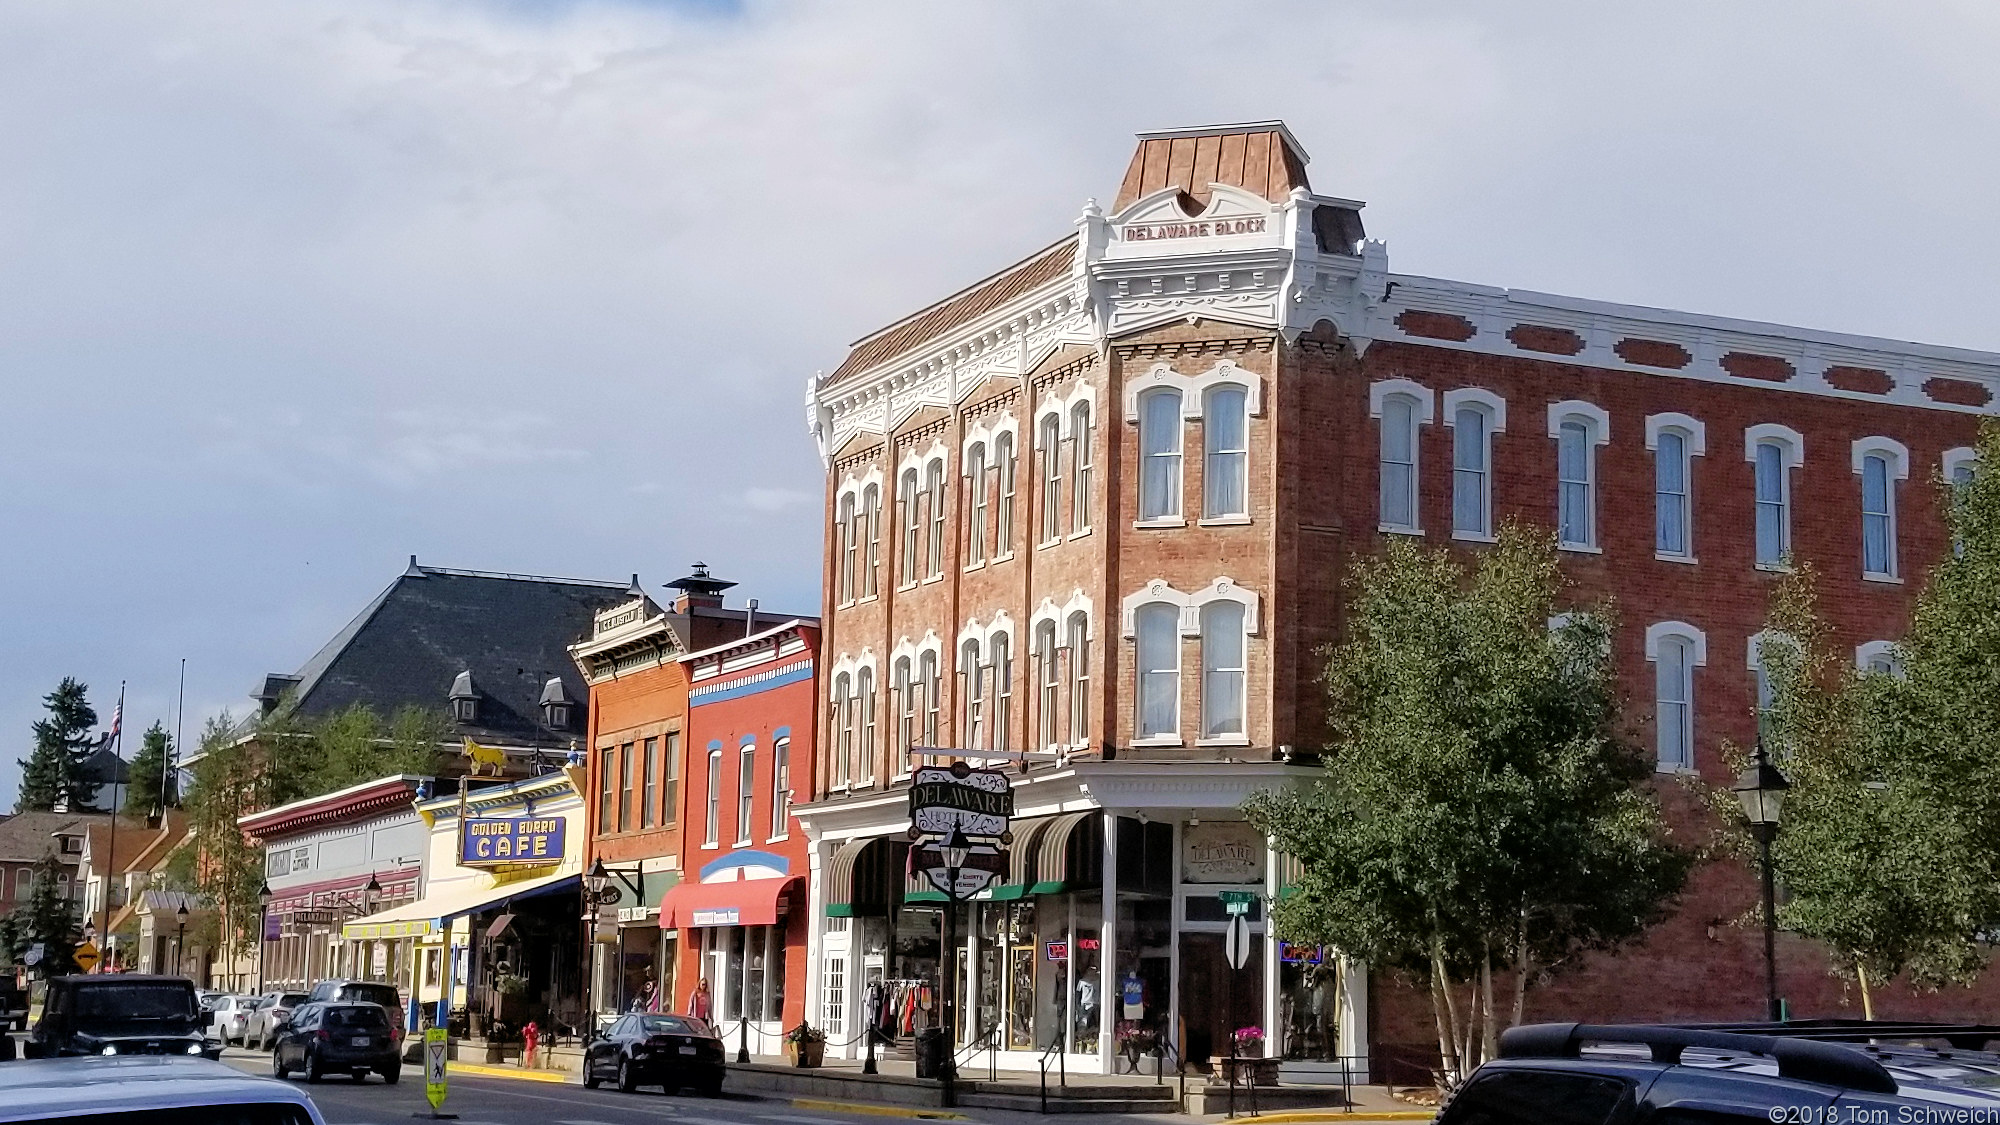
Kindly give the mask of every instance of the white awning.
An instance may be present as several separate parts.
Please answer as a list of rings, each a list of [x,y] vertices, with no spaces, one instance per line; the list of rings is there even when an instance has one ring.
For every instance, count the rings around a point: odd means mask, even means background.
[[[394,908],[348,922],[342,929],[346,939],[380,939],[423,936],[443,931],[452,919],[510,899],[566,889],[565,884],[580,884],[579,874],[558,872],[496,885],[478,886],[479,880],[464,880],[443,888],[439,892]]]

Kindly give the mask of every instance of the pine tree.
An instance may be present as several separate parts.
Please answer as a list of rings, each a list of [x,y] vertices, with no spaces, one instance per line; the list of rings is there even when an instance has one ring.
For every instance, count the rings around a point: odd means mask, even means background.
[[[41,944],[43,952],[37,968],[44,976],[66,975],[77,971],[74,955],[81,940],[81,921],[77,902],[64,893],[68,886],[60,877],[67,869],[55,855],[49,854],[35,864],[33,885],[27,905],[17,912],[17,939],[25,945]]]
[[[141,747],[129,765],[130,782],[123,811],[134,819],[151,816],[155,810],[178,806],[177,786],[169,768],[173,754],[172,737],[157,720],[143,735]]]
[[[30,758],[19,763],[24,772],[17,800],[17,811],[47,811],[62,803],[72,810],[87,807],[95,798],[97,787],[81,781],[82,768],[97,743],[90,735],[98,720],[87,700],[87,687],[72,677],[66,677],[44,698],[48,716],[32,724],[34,743]]]

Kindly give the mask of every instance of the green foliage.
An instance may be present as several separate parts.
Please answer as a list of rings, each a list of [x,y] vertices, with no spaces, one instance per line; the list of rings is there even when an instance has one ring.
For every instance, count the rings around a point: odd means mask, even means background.
[[[47,977],[77,972],[74,955],[82,937],[79,904],[63,894],[66,885],[60,878],[68,869],[54,854],[47,854],[34,865],[32,887],[28,901],[11,915],[16,957],[24,954],[30,945],[41,943],[44,957],[35,969]]]
[[[131,817],[141,819],[151,816],[156,808],[171,807],[178,806],[178,794],[168,767],[173,757],[172,738],[161,723],[156,721],[143,735],[141,747],[129,765],[130,784],[125,795],[124,812]]]
[[[321,721],[295,729],[295,734],[310,750],[302,785],[308,795],[329,792],[374,779],[403,772],[429,776],[437,771],[440,745],[451,731],[443,712],[405,706],[386,722],[371,708],[356,704]]]
[[[228,714],[209,721],[201,734],[201,757],[193,767],[193,781],[183,807],[187,814],[191,843],[175,851],[166,865],[166,884],[190,892],[215,905],[218,919],[215,948],[229,952],[242,950],[255,940],[255,893],[263,878],[262,853],[246,841],[237,822],[241,817],[271,805],[272,781],[256,745],[238,736]]]
[[[88,807],[94,802],[97,787],[82,780],[82,766],[98,743],[90,736],[98,717],[87,701],[87,687],[72,677],[66,677],[44,698],[48,716],[32,724],[33,744],[29,758],[19,762],[23,772],[15,811],[50,811],[60,803],[73,810]]]
[[[1768,628],[1783,640],[1764,644],[1762,659],[1774,691],[1767,746],[1791,782],[1782,829],[1773,842],[1773,864],[1788,893],[1779,924],[1823,943],[1835,972],[1859,981],[1865,1012],[1872,1015],[1871,987],[1903,973],[1920,988],[1970,983],[1984,967],[1983,949],[2000,917],[2000,767],[1991,750],[2000,727],[2000,473],[1982,472],[1947,497],[1957,548],[1931,571],[1898,654],[1903,676],[1861,672],[1834,642],[1817,608],[1815,574],[1804,564],[1775,591]],[[1980,464],[2000,465],[2000,427],[1987,423],[1980,439]],[[1734,800],[1717,800],[1739,826]]]
[[[1649,763],[1615,732],[1619,715],[1607,614],[1574,614],[1552,629],[1564,583],[1548,538],[1510,525],[1470,573],[1447,551],[1427,551],[1403,541],[1352,569],[1348,641],[1335,648],[1327,670],[1336,733],[1323,778],[1304,791],[1266,793],[1252,802],[1249,815],[1305,870],[1298,892],[1273,912],[1278,931],[1286,939],[1330,944],[1376,965],[1411,972],[1431,986],[1449,1082],[1493,1042],[1492,972],[1516,970],[1515,1020],[1529,979],[1573,964],[1585,950],[1616,949],[1665,915],[1684,880],[1692,855],[1668,842],[1653,798],[1637,784],[1650,775]],[[1452,985],[1477,982],[1462,1014]]]

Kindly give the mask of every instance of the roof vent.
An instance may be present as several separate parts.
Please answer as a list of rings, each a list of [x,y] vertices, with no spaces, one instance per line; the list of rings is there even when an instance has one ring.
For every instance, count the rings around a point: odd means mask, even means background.
[[[418,558],[416,554],[409,555],[409,564],[403,576],[408,577],[425,577],[424,572],[418,563]]]
[[[712,577],[705,562],[695,562],[692,574],[668,583],[668,587],[682,591],[674,606],[677,612],[685,612],[692,606],[722,606],[724,591],[735,586],[735,582]]]

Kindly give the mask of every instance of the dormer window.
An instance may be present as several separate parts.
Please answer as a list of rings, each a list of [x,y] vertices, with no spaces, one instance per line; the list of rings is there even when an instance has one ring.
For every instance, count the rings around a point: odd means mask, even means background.
[[[560,677],[551,677],[545,684],[540,700],[544,725],[553,730],[564,730],[570,727],[573,702]]]
[[[479,694],[468,669],[458,674],[453,683],[449,698],[453,719],[460,723],[471,723],[477,721],[479,708]]]

